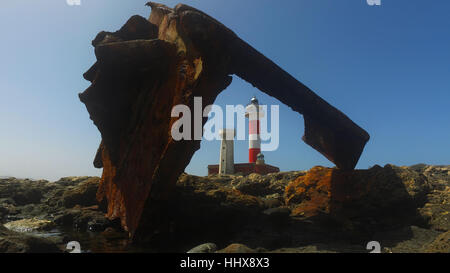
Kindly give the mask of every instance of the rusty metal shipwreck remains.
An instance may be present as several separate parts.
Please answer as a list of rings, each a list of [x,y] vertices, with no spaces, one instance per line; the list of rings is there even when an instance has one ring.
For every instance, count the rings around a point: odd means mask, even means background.
[[[369,138],[369,134],[346,116],[240,38],[235,33],[213,18],[194,8],[180,3],[173,9],[160,4],[149,2],[152,11],[148,20],[139,16],[133,16],[118,32],[100,32],[93,42],[97,61],[83,76],[93,84],[78,96],[85,105],[94,123],[101,133],[102,140],[93,165],[103,169],[102,181],[96,197],[100,200],[106,197],[108,201],[108,217],[121,219],[122,226],[135,238],[162,227],[167,212],[165,208],[170,201],[172,191],[179,175],[184,171],[195,151],[200,148],[200,141],[175,141],[171,138],[170,129],[176,118],[171,118],[171,108],[179,103],[193,107],[194,96],[201,96],[205,104],[213,103],[218,94],[231,83],[233,73],[265,93],[276,98],[304,116],[305,130],[303,140],[335,164],[340,169],[353,170]]]

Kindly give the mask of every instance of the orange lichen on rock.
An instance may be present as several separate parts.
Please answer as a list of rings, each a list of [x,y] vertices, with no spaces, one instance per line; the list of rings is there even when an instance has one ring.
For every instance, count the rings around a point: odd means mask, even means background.
[[[394,168],[389,164],[383,168],[376,166],[367,170],[341,170],[334,168],[314,167],[305,174],[290,182],[285,190],[285,203],[292,208],[292,215],[310,217],[322,214],[339,217],[376,217],[381,214],[387,213],[392,215],[406,213],[415,213],[411,209],[411,202],[416,203],[423,202],[427,183],[425,178],[412,172],[406,172],[400,168]],[[405,180],[404,175],[408,176],[407,188],[403,185]]]
[[[368,170],[361,170],[345,171],[333,168],[328,168],[317,166],[308,171],[306,175],[299,177],[288,185],[285,192],[286,204],[293,206],[292,215],[299,215],[308,217],[318,215],[319,213],[334,214],[340,213],[345,204],[359,200],[369,193],[371,187],[376,181],[373,176],[368,175]]]
[[[317,215],[321,211],[329,214],[329,208],[331,196],[331,185],[333,169],[321,167],[314,167],[303,176],[298,177],[298,178],[290,183],[286,188],[286,205],[296,205],[292,212],[293,215],[311,216]]]

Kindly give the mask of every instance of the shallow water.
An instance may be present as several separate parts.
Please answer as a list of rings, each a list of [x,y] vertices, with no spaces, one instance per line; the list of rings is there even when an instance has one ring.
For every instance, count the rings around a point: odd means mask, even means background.
[[[82,232],[71,229],[56,228],[48,231],[36,231],[28,233],[29,234],[35,236],[49,239],[57,243],[60,248],[66,252],[72,252],[73,248],[68,246],[68,243],[74,241],[79,243],[81,253],[116,253],[139,252],[152,252],[151,250],[138,248],[129,244],[129,240],[119,233],[109,234],[98,232]]]

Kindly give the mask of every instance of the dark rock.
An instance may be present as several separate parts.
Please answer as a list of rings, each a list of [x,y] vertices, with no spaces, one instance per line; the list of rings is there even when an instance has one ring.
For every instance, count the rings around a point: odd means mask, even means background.
[[[292,212],[294,216],[314,217],[318,216],[322,217],[327,215],[331,218],[339,221],[350,228],[347,224],[351,222],[352,229],[361,229],[361,225],[373,229],[391,228],[408,223],[425,225],[425,221],[417,212],[417,208],[423,206],[426,201],[427,195],[431,188],[426,177],[408,169],[387,165],[383,168],[376,167],[366,170],[345,171],[320,167],[313,168],[304,176],[298,178],[289,184],[285,192],[286,204],[292,207]]]
[[[128,236],[123,230],[119,230],[112,227],[108,227],[101,233],[106,239],[110,240],[125,239],[129,238],[128,237]]]
[[[257,253],[257,250],[249,248],[248,246],[242,244],[234,243],[232,244],[231,244],[225,248],[218,251],[216,252],[219,253]]]
[[[217,246],[213,243],[206,243],[195,247],[188,251],[186,252],[189,253],[213,253],[217,250]]]
[[[108,228],[112,226],[117,226],[117,224],[114,224],[111,220],[107,219],[103,214],[99,217],[95,217],[87,223],[87,230],[95,232],[101,232],[106,230],[106,228]]]
[[[450,231],[449,231],[440,235],[431,243],[427,246],[425,248],[425,252],[432,253],[450,253]]]
[[[68,212],[60,215],[58,215],[54,217],[54,221],[57,225],[62,226],[72,226],[74,222],[74,214]]]
[[[9,217],[16,215],[20,213],[20,211],[18,208],[11,204],[5,203],[0,203],[0,223],[3,222]]]
[[[305,174],[307,172],[297,171],[289,172],[271,173],[266,175],[262,175],[254,173],[247,176],[241,176],[233,177],[231,184],[233,187],[243,193],[256,196],[267,197],[266,195],[283,194],[285,189],[289,182],[296,178]]]
[[[106,227],[114,225],[112,221],[106,219],[104,212],[105,204],[97,202],[96,195],[100,179],[97,177],[65,177],[53,183],[46,181],[19,180],[15,179],[4,180],[0,180],[0,196],[2,196],[0,207],[0,216],[3,222],[8,222],[25,219],[32,218],[46,219],[54,222],[58,225],[68,227],[75,227],[82,230],[103,231]],[[30,193],[40,193],[37,197]],[[6,199],[6,193],[11,197]]]
[[[42,196],[42,192],[37,189],[28,189],[24,191],[15,195],[14,198],[15,203],[19,205],[23,205],[33,203],[39,203],[43,195]]]
[[[75,176],[71,177],[64,177],[53,183],[59,186],[65,186],[63,187],[71,186],[75,186],[81,183],[87,179],[92,178],[88,176]]]
[[[431,185],[431,191],[426,195],[426,204],[419,209],[419,213],[427,222],[432,229],[445,232],[450,230],[450,166],[436,166],[421,164],[420,164],[409,167],[419,174],[425,176]]]
[[[262,212],[265,214],[272,217],[280,218],[284,218],[289,216],[291,212],[291,210],[287,207],[277,207],[279,208],[274,208],[268,209]]]
[[[99,232],[103,231],[108,227],[117,227],[118,224],[117,221],[112,221],[106,218],[103,212],[99,211],[97,206],[85,207],[76,206],[70,209],[64,210],[62,214],[55,217],[54,222],[59,225],[64,226],[70,226],[78,230],[83,231],[94,231]]]
[[[284,202],[278,198],[271,198],[269,199],[263,199],[264,205],[265,207],[269,209],[272,208],[276,208],[280,206],[284,205]]]
[[[232,186],[233,184],[234,188],[245,194],[256,196],[264,196],[273,193],[273,190],[269,187],[271,184],[271,177],[266,175],[262,175],[254,173],[250,174],[250,175],[233,179]]]
[[[266,189],[259,189],[262,193],[246,194],[234,188],[238,183],[246,183],[243,176],[203,177],[181,174],[173,191],[174,195],[164,206],[164,218],[156,220],[167,225],[145,237],[138,251],[167,252],[184,252],[201,242],[214,242],[222,248],[233,242],[239,242],[256,252],[302,253],[307,252],[332,252],[336,253],[358,252],[367,253],[366,243],[374,240],[380,242],[382,252],[445,252],[449,249],[447,237],[449,222],[447,206],[449,202],[448,178],[439,174],[446,168],[428,166],[421,169],[387,165],[383,167],[376,166],[368,170],[345,171],[326,168],[315,168],[308,172],[291,172],[262,176],[252,175],[249,179],[263,181]],[[43,243],[37,239],[28,239],[27,235],[6,231],[8,235],[0,236],[0,250],[15,252],[45,251],[51,245],[77,240],[89,251],[130,251],[128,234],[123,232],[118,219],[112,221],[106,218],[104,212],[99,205],[87,206],[78,204],[67,209],[63,200],[69,196],[79,196],[73,199],[85,204],[95,203],[95,178],[83,177],[71,177],[54,183],[40,182],[33,184],[31,180],[11,180],[0,182],[0,186],[12,196],[17,192],[25,192],[27,185],[40,191],[43,196],[40,203],[18,206],[11,197],[1,197],[0,210],[4,222],[34,218],[55,222],[57,228],[69,233],[50,236],[51,240]],[[288,185],[285,198],[279,193],[281,185]],[[31,250],[27,240],[38,240],[37,246]],[[317,214],[297,214],[297,209]],[[236,246],[226,251],[234,251],[241,248]],[[72,232],[72,228],[82,232]],[[53,230],[44,233],[60,232]]]
[[[414,226],[409,227],[404,227],[399,229],[386,232],[381,232],[374,235],[375,240],[380,242],[381,246],[388,252],[397,253],[420,253],[425,252],[425,247],[434,241],[441,233],[435,231]]]
[[[89,178],[80,183],[75,187],[71,189],[64,191],[62,198],[62,204],[67,208],[71,208],[76,205],[85,206],[91,206],[100,204],[96,199],[96,195],[98,188],[100,178],[94,177],[93,178]]]
[[[44,180],[35,181],[26,179],[22,180],[13,178],[8,178],[6,179],[0,179],[0,199],[9,198],[13,201],[13,205],[21,206],[29,204],[39,203],[43,196],[43,191],[45,191],[47,187],[49,182]]]
[[[270,253],[368,253],[368,251],[363,244],[359,245],[352,245],[347,243],[341,242],[332,242],[328,244],[321,243],[304,246],[295,247],[287,248],[280,248],[268,252]]]
[[[425,219],[430,227],[436,230],[445,232],[450,230],[450,187],[447,186],[444,190],[434,190],[427,195],[427,201],[425,205],[421,208],[419,208],[419,212],[421,216]]]
[[[59,214],[67,208],[71,208],[75,206],[80,206],[87,207],[98,206],[98,209],[104,211],[106,204],[97,202],[96,193],[98,189],[100,177],[65,177],[52,184],[56,185],[46,195],[42,210],[57,215]]]
[[[278,201],[282,198],[275,187],[271,187],[277,178],[267,175],[259,178],[269,180],[264,191],[265,197],[245,194],[235,189],[236,183],[242,183],[243,177],[201,177],[184,174],[180,176],[175,190],[177,194],[171,202],[171,206],[165,213],[171,217],[165,221],[173,223],[166,228],[172,232],[161,232],[151,240],[152,245],[172,242],[173,249],[167,251],[185,251],[200,241],[212,241],[219,245],[226,245],[236,240],[254,249],[261,247],[270,251],[283,248],[283,251],[305,252],[310,250],[316,252],[368,252],[365,244],[372,240],[383,240],[381,236],[375,235],[395,230],[399,240],[390,240],[384,252],[404,251],[408,248],[416,252],[420,251],[418,245],[423,246],[440,233],[428,229],[427,221],[416,211],[423,207],[430,190],[430,186],[427,178],[407,168],[388,165],[384,167],[375,167],[369,170],[359,170],[344,173],[350,175],[352,184],[343,184],[346,180],[339,180],[331,192],[332,199],[327,199],[330,192],[324,186],[329,185],[325,178],[332,174],[334,170],[325,168],[305,174],[288,176],[310,184],[310,190],[327,198],[321,199],[302,197],[294,201],[287,195],[288,207]],[[311,207],[317,209],[315,215],[299,215],[294,211],[302,202],[325,200]],[[394,248],[396,244],[408,241],[409,246]],[[421,223],[420,227],[409,227]],[[287,177],[287,173],[278,178]],[[346,177],[342,170],[340,175]],[[299,196],[304,191],[298,191]]]
[[[7,229],[0,225],[0,253],[49,253],[62,252],[57,246],[56,244],[49,240],[45,239],[14,232]]]

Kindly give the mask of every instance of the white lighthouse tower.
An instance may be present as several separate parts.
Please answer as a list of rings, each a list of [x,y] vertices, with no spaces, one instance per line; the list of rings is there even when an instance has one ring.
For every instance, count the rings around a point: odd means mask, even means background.
[[[247,105],[246,110],[245,116],[249,119],[249,163],[256,163],[258,154],[262,153],[261,152],[260,125],[260,121],[259,123],[260,118],[264,117],[264,113],[256,97],[253,97],[249,105]]]
[[[219,131],[219,133],[221,140],[220,156],[219,169],[219,175],[234,174],[234,145],[235,129],[224,129]]]
[[[266,164],[264,156],[261,152],[260,125],[260,119],[265,117],[264,108],[260,106],[258,101],[254,96],[246,108],[245,115],[249,120],[249,163],[234,163],[234,138],[236,134],[234,129],[223,129],[218,132],[221,139],[220,154],[220,164],[208,165],[208,175],[223,175],[239,173],[246,175],[253,173],[263,174],[274,173],[281,171],[278,167]]]

